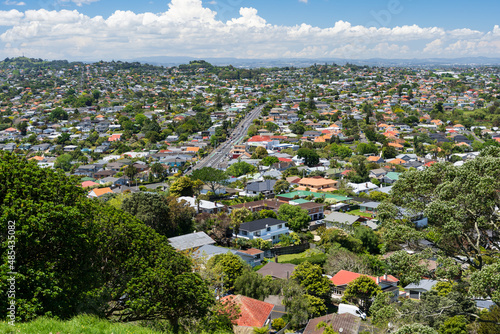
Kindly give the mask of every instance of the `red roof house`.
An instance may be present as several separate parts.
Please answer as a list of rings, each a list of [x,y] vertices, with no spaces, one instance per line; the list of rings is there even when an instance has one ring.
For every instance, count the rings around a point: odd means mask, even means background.
[[[250,327],[263,327],[270,319],[272,311],[275,305],[268,303],[251,298],[241,295],[230,295],[222,298],[222,302],[233,302],[226,305],[234,304],[239,307],[240,311],[240,317],[235,321],[237,326]]]
[[[331,282],[335,285],[334,289],[334,297],[341,297],[346,289],[348,284],[356,279],[361,276],[366,276],[371,279],[380,286],[383,292],[389,292],[389,291],[394,293],[393,299],[397,300],[399,293],[399,289],[396,284],[400,281],[395,277],[391,275],[384,275],[379,277],[375,277],[361,274],[344,270],[341,270],[331,278]]]

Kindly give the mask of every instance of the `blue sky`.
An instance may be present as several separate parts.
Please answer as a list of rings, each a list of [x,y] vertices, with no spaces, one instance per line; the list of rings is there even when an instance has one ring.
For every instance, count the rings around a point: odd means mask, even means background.
[[[124,1],[110,0],[0,0],[0,57],[24,55],[38,58],[95,60],[102,59],[130,59],[149,56],[235,57],[242,58],[333,58],[358,59],[378,57],[389,58],[464,57],[471,56],[500,57],[500,1],[488,0],[477,2],[458,0],[453,1],[425,0],[221,0]]]

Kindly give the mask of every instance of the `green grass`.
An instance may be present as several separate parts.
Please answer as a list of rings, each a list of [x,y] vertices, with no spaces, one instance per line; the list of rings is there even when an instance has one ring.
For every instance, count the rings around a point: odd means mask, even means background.
[[[304,252],[295,254],[291,254],[279,255],[278,258],[278,262],[281,263],[284,261],[288,261],[296,259],[305,258],[310,257],[310,256],[315,254],[317,252],[313,251],[315,250],[309,249],[305,251]]]
[[[359,216],[373,218],[373,215],[369,213],[363,212],[358,209],[356,210],[352,210],[348,212],[346,212],[346,213],[354,215],[358,215]]]
[[[162,333],[136,325],[119,323],[115,323],[89,315],[79,315],[68,321],[62,321],[50,318],[42,317],[34,321],[25,323],[15,323],[15,327],[10,325],[6,322],[0,322],[0,333],[11,334],[50,334],[111,334],[157,334]]]

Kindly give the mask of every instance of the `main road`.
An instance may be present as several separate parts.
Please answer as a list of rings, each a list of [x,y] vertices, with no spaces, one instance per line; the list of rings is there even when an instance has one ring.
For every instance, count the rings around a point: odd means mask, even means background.
[[[216,148],[207,156],[186,171],[187,174],[191,174],[192,170],[199,169],[205,167],[211,167],[218,168],[218,165],[226,158],[228,158],[228,155],[233,146],[237,144],[243,140],[247,133],[248,129],[254,120],[258,118],[264,108],[265,104],[263,104],[255,108],[250,112],[239,122],[238,126],[229,133],[229,139],[222,143]]]

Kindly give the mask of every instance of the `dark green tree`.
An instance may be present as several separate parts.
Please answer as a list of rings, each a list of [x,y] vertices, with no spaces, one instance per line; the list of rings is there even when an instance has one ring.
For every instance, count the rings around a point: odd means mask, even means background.
[[[300,206],[288,204],[282,204],[278,211],[278,219],[282,220],[287,222],[288,226],[292,231],[299,232],[303,229],[307,228],[309,224],[310,218],[309,214],[308,214],[307,210],[301,208]]]

